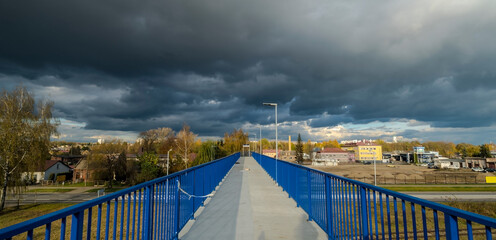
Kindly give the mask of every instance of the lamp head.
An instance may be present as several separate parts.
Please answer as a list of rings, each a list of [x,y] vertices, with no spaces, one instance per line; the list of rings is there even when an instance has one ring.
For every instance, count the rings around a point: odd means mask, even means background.
[[[277,106],[277,103],[263,103],[263,105],[270,106]]]

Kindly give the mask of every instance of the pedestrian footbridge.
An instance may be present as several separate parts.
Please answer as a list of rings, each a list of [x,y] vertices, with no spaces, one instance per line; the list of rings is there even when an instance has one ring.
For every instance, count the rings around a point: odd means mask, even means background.
[[[240,157],[239,153],[138,185],[0,230],[0,239],[126,239],[321,239],[493,239],[496,219],[490,218],[338,176],[253,153],[253,157]]]

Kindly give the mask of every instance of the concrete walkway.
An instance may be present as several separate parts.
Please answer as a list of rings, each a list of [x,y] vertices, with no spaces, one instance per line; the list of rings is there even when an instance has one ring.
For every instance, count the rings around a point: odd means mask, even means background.
[[[210,201],[196,219],[190,229],[185,233],[180,233],[180,239],[224,239],[228,240],[235,239],[327,239],[327,234],[313,222],[308,222],[306,213],[300,208],[296,208],[296,203],[274,183],[266,173],[252,157],[241,157],[228,176]]]

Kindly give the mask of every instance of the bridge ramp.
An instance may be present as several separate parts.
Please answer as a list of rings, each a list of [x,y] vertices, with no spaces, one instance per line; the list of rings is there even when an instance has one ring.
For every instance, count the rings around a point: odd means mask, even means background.
[[[180,235],[180,239],[224,239],[228,240],[235,239],[327,239],[326,233],[313,222],[307,221],[308,216],[301,208],[297,208],[294,201],[276,185],[256,161],[251,157],[241,157],[227,177],[212,199],[208,203],[187,232]]]

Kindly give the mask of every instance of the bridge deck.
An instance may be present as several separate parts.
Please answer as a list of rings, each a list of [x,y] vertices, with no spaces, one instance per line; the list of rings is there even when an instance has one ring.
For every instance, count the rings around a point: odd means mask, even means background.
[[[313,222],[308,222],[306,213],[301,209],[296,207],[296,203],[276,185],[252,157],[241,157],[214,196],[194,222],[190,229],[180,235],[180,239],[306,239],[327,239],[327,234]]]

